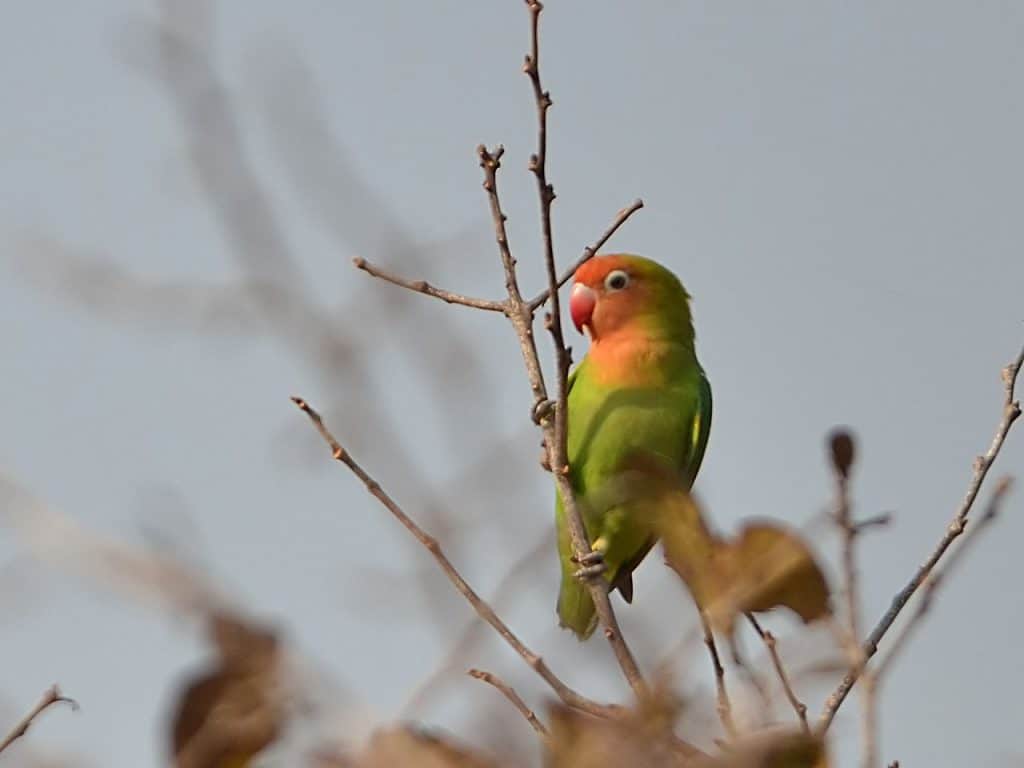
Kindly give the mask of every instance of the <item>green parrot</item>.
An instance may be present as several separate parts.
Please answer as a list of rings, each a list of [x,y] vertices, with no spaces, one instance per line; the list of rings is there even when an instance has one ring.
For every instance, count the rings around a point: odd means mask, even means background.
[[[631,459],[641,453],[677,469],[685,488],[690,489],[702,461],[710,429],[712,406],[710,385],[696,357],[688,293],[673,273],[651,259],[625,253],[596,256],[579,267],[574,276],[569,310],[577,331],[586,332],[591,341],[588,353],[568,378],[568,455],[570,479],[593,549],[579,561],[575,558],[561,497],[556,493],[557,542],[562,574],[557,610],[561,626],[571,629],[581,641],[589,637],[598,623],[595,608],[584,580],[603,577],[610,590],[618,589],[627,603],[633,601],[632,573],[656,542],[650,513],[621,480],[628,472]]]

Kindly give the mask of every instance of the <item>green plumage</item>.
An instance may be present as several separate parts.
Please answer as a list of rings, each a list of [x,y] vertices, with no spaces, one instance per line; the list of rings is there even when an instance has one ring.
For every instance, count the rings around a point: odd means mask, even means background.
[[[570,377],[568,401],[568,442],[569,476],[592,545],[603,550],[609,589],[619,589],[627,603],[632,599],[632,572],[654,544],[650,514],[623,478],[632,459],[643,453],[678,469],[687,487],[692,484],[702,461],[709,433],[712,403],[710,386],[696,357],[687,292],[672,273],[654,262],[640,257],[615,255],[594,258],[578,272],[575,280],[593,286],[598,299],[590,327],[593,337],[591,349]],[[586,586],[574,575],[580,566],[572,561],[573,552],[561,498],[556,496],[556,518],[562,577],[557,608],[561,625],[571,629],[582,641],[591,635],[596,625],[595,609]],[[604,286],[612,271],[629,273],[628,287],[612,291]]]

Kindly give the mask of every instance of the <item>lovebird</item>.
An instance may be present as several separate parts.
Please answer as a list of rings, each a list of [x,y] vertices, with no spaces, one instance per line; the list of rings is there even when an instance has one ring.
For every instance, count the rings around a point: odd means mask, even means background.
[[[557,610],[561,626],[572,630],[580,641],[590,637],[597,624],[596,610],[584,580],[603,577],[611,591],[617,589],[628,604],[633,598],[632,573],[656,542],[651,514],[620,479],[628,472],[632,459],[639,455],[655,458],[678,472],[685,489],[690,489],[703,459],[711,425],[712,403],[710,384],[697,358],[689,295],[674,273],[651,259],[629,254],[598,255],[581,265],[574,275],[569,310],[577,331],[588,334],[591,344],[585,357],[570,374],[567,413],[569,477],[593,550],[580,561],[575,558],[561,497],[556,493],[557,544],[562,574]]]

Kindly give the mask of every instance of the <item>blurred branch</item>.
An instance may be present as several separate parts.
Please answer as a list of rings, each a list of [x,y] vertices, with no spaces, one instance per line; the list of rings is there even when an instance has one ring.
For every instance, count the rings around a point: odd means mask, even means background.
[[[569,268],[558,277],[557,284],[559,288],[572,278],[578,268],[596,254],[633,213],[644,207],[644,202],[638,198],[628,206],[620,210],[609,227],[594,244],[585,248],[582,256]],[[536,311],[546,302],[551,294],[550,288],[546,288],[528,303],[531,311]]]
[[[521,698],[509,685],[492,673],[473,668],[467,673],[474,678],[490,684],[504,695],[524,717],[534,729],[546,741],[549,736],[548,730]]]
[[[712,661],[716,683],[716,692],[717,712],[727,735],[730,740],[735,740],[738,734],[732,715],[732,709],[725,682],[725,673],[709,622],[705,614],[698,605],[704,636],[704,641]]]
[[[169,557],[135,548],[123,542],[103,537],[85,530],[67,516],[51,508],[33,496],[18,483],[0,471],[0,517],[19,533],[34,556],[41,561],[53,564],[103,585],[113,591],[188,616],[205,615],[230,611],[232,601],[205,578],[197,569],[187,567]]]
[[[762,628],[754,615],[748,612],[746,616],[754,629],[763,642],[769,654],[787,699],[796,714],[802,729],[806,733],[810,732],[807,717],[807,706],[799,700],[794,691],[777,649],[777,641],[773,633]]]
[[[358,257],[353,260],[354,265],[359,269],[373,276],[406,289],[439,299],[450,304],[457,304],[478,309],[505,313],[508,305],[504,302],[470,297],[437,288],[423,280],[412,281],[400,277],[368,262],[364,258]]]
[[[1001,371],[1005,393],[1000,420],[988,450],[975,460],[972,474],[965,497],[935,549],[925,562],[919,567],[909,582],[893,599],[890,607],[872,630],[862,645],[863,662],[848,673],[826,701],[817,728],[822,732],[828,729],[838,710],[860,676],[866,663],[878,651],[878,644],[911,598],[927,579],[950,546],[964,531],[970,512],[990,468],[996,459],[1013,424],[1020,415],[1021,409],[1019,402],[1015,400],[1015,388],[1019,372],[1024,362],[1024,348],[1013,361]]]
[[[29,713],[18,723],[14,727],[0,743],[0,752],[2,752],[14,742],[26,734],[35,719],[45,710],[52,705],[61,702],[69,704],[73,711],[77,711],[79,707],[78,703],[73,699],[63,696],[58,686],[54,684],[44,693],[42,697]]]
[[[300,397],[292,397],[293,402],[305,413],[332,451],[333,458],[342,463],[360,480],[371,494],[429,551],[451,582],[473,607],[480,617],[489,623],[502,637],[553,690],[566,705],[597,716],[608,717],[614,716],[621,711],[620,707],[594,702],[571,689],[552,672],[543,659],[528,648],[497,615],[488,603],[476,593],[447,558],[438,541],[418,526],[340,444],[326,426],[318,412]]]
[[[462,661],[471,651],[484,625],[478,618],[472,618],[464,628],[459,637],[451,646],[443,661],[412,691],[401,711],[410,714],[423,706],[425,700],[444,678],[457,669],[462,669]],[[496,588],[489,602],[496,611],[519,578],[534,571],[532,564],[541,554],[548,555],[550,547],[550,536],[554,535],[553,528],[544,531],[542,536],[512,564],[507,568],[504,576]]]

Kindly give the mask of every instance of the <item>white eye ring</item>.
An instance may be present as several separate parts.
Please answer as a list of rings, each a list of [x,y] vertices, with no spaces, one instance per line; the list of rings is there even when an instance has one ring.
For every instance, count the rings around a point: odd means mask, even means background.
[[[623,270],[614,270],[607,275],[604,282],[604,287],[611,292],[619,291],[624,289],[630,284],[630,276]]]

